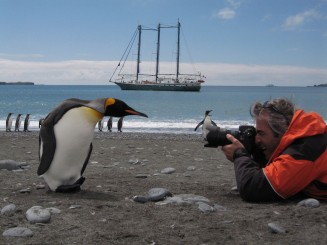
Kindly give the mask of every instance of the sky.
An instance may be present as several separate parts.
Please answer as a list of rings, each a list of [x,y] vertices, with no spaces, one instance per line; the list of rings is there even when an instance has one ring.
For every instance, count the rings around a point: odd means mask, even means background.
[[[309,86],[317,84],[327,83],[327,0],[0,0],[0,81],[9,82],[22,81],[53,85],[107,85],[110,78],[138,25],[155,29],[158,24],[175,26],[179,19],[182,26],[181,37],[181,73],[199,72],[206,77],[204,85],[250,86],[264,86],[268,84],[279,86]],[[176,38],[176,29],[161,29],[161,62],[160,71],[174,69]],[[151,70],[151,62],[155,60],[156,32],[147,31],[142,33],[142,51],[149,54],[141,57],[143,71]],[[136,51],[132,50],[130,63],[135,67]]]

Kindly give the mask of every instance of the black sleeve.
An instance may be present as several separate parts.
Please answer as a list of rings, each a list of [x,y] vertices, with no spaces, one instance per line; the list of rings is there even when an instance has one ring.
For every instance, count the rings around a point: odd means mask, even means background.
[[[273,189],[270,185],[263,172],[263,169],[259,167],[259,164],[252,160],[250,156],[245,149],[239,149],[235,151],[234,158],[234,166],[236,179],[238,190],[241,196],[245,201],[252,202],[278,201],[283,200]]]

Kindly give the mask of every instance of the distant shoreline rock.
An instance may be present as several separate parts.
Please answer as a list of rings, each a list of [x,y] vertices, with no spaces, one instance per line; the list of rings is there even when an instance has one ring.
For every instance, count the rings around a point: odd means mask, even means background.
[[[4,82],[0,82],[0,85],[34,85],[34,83],[32,82],[9,82],[11,83]]]

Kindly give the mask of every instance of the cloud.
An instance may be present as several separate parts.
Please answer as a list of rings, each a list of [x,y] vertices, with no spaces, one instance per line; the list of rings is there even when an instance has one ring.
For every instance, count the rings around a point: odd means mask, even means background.
[[[218,63],[214,64],[207,64],[202,71],[205,75],[206,71],[210,76],[209,84],[213,82],[218,85],[241,85],[248,86],[272,84],[279,86],[306,86],[323,83],[326,83],[327,79],[327,70],[325,69],[290,66],[266,65],[255,65],[233,64],[225,64]]]
[[[236,13],[233,9],[229,8],[224,8],[218,11],[218,12],[214,14],[214,17],[225,20],[233,19],[235,17]]]
[[[234,19],[236,15],[236,10],[241,6],[242,2],[242,0],[226,0],[227,4],[230,7],[226,7],[219,10],[213,15],[213,18],[218,18],[223,20],[227,20]]]
[[[119,62],[101,61],[72,60],[55,62],[34,62],[6,60],[2,59],[0,62],[0,81],[12,82],[21,81],[27,81],[44,84],[105,84],[109,79],[111,72],[113,72],[109,69],[113,67]]]
[[[199,63],[195,64],[185,63],[181,65],[181,73],[194,73],[194,66],[206,76],[206,85],[240,85],[249,86],[264,85],[272,83],[278,86],[305,86],[323,83],[327,83],[327,71],[326,69],[291,66],[263,65],[229,64],[221,63]],[[38,84],[89,85],[106,85],[119,61],[100,61],[72,60],[53,62],[33,62],[8,60],[2,59],[0,62],[0,81],[10,82],[23,81],[30,81]],[[173,68],[171,62],[161,62],[160,69],[160,73],[171,73]],[[149,71],[148,67],[153,67],[153,63],[143,61],[141,69]],[[135,62],[127,62],[126,67],[131,67],[135,70]]]
[[[228,3],[229,4],[235,9],[241,6],[242,2],[243,1],[237,0],[226,0]]]
[[[286,30],[294,29],[302,25],[306,22],[319,18],[320,15],[319,14],[316,10],[312,9],[289,17],[284,21],[283,26]]]

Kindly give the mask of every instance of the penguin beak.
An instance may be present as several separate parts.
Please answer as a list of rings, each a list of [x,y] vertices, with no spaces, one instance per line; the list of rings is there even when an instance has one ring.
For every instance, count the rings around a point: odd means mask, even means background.
[[[135,115],[145,117],[149,118],[148,117],[146,114],[136,111],[132,109],[128,109],[124,111],[128,114],[126,115]]]

